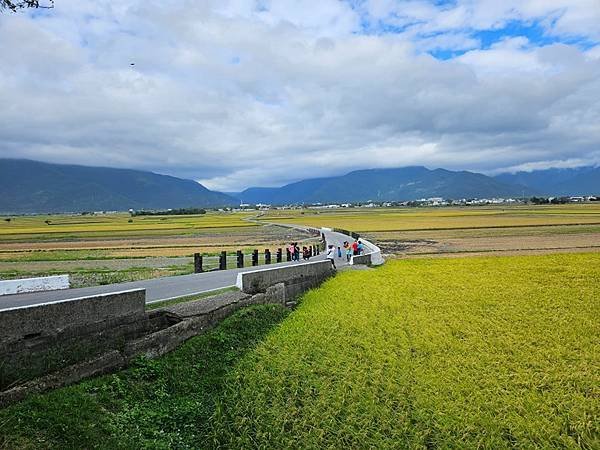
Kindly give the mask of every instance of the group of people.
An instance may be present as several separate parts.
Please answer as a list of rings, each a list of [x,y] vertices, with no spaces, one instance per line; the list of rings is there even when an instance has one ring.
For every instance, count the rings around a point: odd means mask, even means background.
[[[360,255],[364,253],[364,244],[360,240],[356,240],[351,244],[347,241],[343,242],[343,247],[347,262],[350,262],[352,255]],[[333,268],[336,268],[335,261],[336,253],[336,249],[334,245],[328,245],[327,258],[331,261]],[[337,249],[337,257],[342,259],[342,247],[338,246]]]
[[[301,250],[297,242],[289,244],[288,250],[291,256],[291,261],[300,261],[300,255],[302,255],[303,260],[308,261],[312,255],[312,247],[303,246]]]

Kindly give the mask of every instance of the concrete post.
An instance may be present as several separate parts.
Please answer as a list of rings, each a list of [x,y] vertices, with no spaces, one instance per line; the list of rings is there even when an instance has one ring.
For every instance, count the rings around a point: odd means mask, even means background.
[[[254,249],[252,255],[252,266],[258,266],[258,250]]]
[[[280,248],[278,248],[276,254],[276,262],[278,263],[282,262],[282,249]]]
[[[244,253],[243,255],[242,251],[238,250],[237,253],[237,268],[243,268],[244,266]]]
[[[194,273],[202,273],[203,271],[203,258],[201,254],[199,253],[194,253]]]
[[[286,261],[289,262],[291,261],[291,253],[289,249],[290,248],[286,248]]]
[[[271,253],[269,249],[265,249],[264,253],[265,259],[265,264],[271,264]]]
[[[226,270],[227,268],[227,256],[226,251],[222,251],[219,258],[219,270]]]

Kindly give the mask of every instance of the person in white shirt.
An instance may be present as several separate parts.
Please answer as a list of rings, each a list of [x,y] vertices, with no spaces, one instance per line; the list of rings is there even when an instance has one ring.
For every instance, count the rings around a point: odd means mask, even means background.
[[[330,260],[332,265],[334,269],[337,269],[335,263],[335,248],[333,245],[329,245],[328,248],[326,257]]]

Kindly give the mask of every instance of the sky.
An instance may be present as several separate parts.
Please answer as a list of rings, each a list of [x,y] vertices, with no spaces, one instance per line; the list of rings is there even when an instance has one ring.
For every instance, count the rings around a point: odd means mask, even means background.
[[[54,9],[0,14],[0,158],[27,158],[41,161],[142,169],[197,180],[213,190],[238,191],[250,186],[277,186],[301,179],[341,174],[356,169],[417,165],[488,173],[600,164],[600,0],[190,0],[94,0],[56,0]]]

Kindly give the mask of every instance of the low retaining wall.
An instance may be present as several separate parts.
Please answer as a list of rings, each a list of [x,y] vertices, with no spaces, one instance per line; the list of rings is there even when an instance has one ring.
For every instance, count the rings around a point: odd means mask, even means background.
[[[260,292],[265,292],[268,287],[281,283],[286,286],[287,293],[291,298],[319,284],[334,273],[332,266],[330,261],[326,260],[298,265],[291,265],[280,267],[238,273],[236,286],[244,293],[253,294]]]
[[[69,275],[59,275],[55,276],[39,277],[13,280],[4,280],[0,281],[0,296],[5,295],[16,294],[30,292],[36,292],[54,290],[68,289],[70,286]]]

